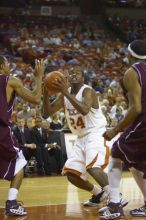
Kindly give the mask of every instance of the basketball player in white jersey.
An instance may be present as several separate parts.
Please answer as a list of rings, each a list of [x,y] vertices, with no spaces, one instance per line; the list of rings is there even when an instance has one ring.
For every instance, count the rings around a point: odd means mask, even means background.
[[[106,198],[109,192],[108,181],[107,174],[103,170],[108,163],[109,157],[109,148],[105,145],[105,141],[102,135],[104,133],[106,124],[106,120],[100,108],[96,93],[92,88],[84,84],[84,79],[83,74],[79,67],[75,66],[74,69],[70,70],[68,79],[71,86],[70,85],[69,89],[64,78],[58,81],[54,82],[54,86],[60,89],[62,94],[51,103],[47,100],[49,100],[47,91],[44,92],[44,101],[43,105],[44,109],[44,114],[46,117],[50,116],[62,108],[65,108],[65,115],[68,122],[69,127],[73,134],[77,135],[77,140],[74,146],[74,150],[73,154],[67,161],[64,166],[63,173],[67,175],[68,180],[77,187],[87,191],[91,192],[92,196],[91,199],[85,202],[84,205],[91,206],[95,206],[99,203],[105,198]],[[100,186],[100,188],[93,184],[88,181],[86,176],[87,172],[91,175]]]

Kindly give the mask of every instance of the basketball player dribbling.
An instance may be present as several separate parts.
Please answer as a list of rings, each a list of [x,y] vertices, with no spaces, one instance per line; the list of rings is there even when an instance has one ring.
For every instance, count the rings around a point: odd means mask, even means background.
[[[91,192],[92,196],[90,200],[86,201],[84,205],[94,206],[98,204],[103,199],[108,196],[108,181],[107,174],[103,170],[106,166],[108,162],[109,154],[109,148],[105,145],[105,141],[102,135],[105,130],[106,120],[100,108],[96,92],[89,86],[84,84],[84,77],[82,72],[79,66],[74,66],[74,68],[69,71],[69,75],[68,79],[71,86],[68,88],[64,79],[59,80],[53,85],[60,89],[61,93],[51,104],[48,100],[49,95],[45,89],[44,95],[44,99],[43,103],[44,107],[44,115],[47,117],[53,114],[62,108],[65,108],[65,115],[68,122],[69,127],[73,134],[77,135],[77,140],[74,146],[74,150],[73,154],[67,161],[64,166],[63,173],[67,175],[68,180],[77,187],[87,191]],[[94,185],[87,180],[87,171],[96,181],[100,186]]]
[[[6,202],[5,209],[5,214],[9,216],[22,216],[28,214],[24,208],[21,204],[17,202],[17,196],[23,177],[23,168],[26,164],[26,161],[23,155],[21,150],[17,146],[15,140],[13,137],[11,129],[11,124],[10,119],[13,108],[15,96],[16,94],[23,98],[24,100],[29,102],[33,104],[39,104],[41,100],[42,83],[42,79],[44,71],[44,66],[43,61],[36,60],[35,65],[35,90],[31,91],[24,87],[20,80],[14,77],[10,73],[9,64],[6,58],[0,55],[0,135],[0,178],[5,179],[10,181],[10,188],[8,194],[8,198]]]
[[[117,133],[124,131],[117,141],[113,144],[111,152],[111,159],[109,165],[109,183],[110,189],[109,202],[107,206],[98,211],[101,219],[114,219],[123,217],[124,213],[120,203],[119,192],[120,183],[122,170],[122,161],[127,165],[132,173],[135,180],[139,188],[143,195],[144,203],[142,207],[131,210],[130,213],[132,216],[139,217],[146,217],[146,62],[145,64],[146,56],[146,42],[142,40],[136,40],[129,44],[128,49],[129,55],[129,59],[131,67],[125,72],[123,80],[121,84],[124,90],[125,95],[129,103],[129,108],[125,117],[115,128],[107,131],[104,134],[105,139],[110,140],[117,135]]]

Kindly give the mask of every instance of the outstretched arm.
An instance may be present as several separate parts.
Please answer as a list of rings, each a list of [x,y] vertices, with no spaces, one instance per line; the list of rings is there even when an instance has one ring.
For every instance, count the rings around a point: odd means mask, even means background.
[[[124,81],[124,85],[126,89],[128,92],[129,108],[125,117],[117,126],[116,128],[118,132],[121,131],[122,131],[130,124],[135,120],[137,116],[141,113],[142,109],[141,99],[142,91],[138,78],[137,74],[133,68],[129,68],[131,69],[125,74]]]
[[[115,128],[108,131],[104,134],[104,136],[107,140],[111,140],[117,134],[122,131],[129,125],[134,122],[134,121],[140,113],[141,113],[142,109],[141,99],[142,91],[138,78],[137,74],[133,68],[131,68],[125,73],[124,80],[124,85],[128,93],[129,107],[129,108],[125,117]]]
[[[41,100],[42,92],[42,79],[44,72],[44,65],[43,60],[39,61],[40,60],[36,60],[35,63],[35,87],[33,91],[30,90],[24,87],[24,86],[20,80],[12,76],[10,78],[9,83],[8,83],[11,88],[21,97],[26,101],[27,101],[33,104],[39,104]]]

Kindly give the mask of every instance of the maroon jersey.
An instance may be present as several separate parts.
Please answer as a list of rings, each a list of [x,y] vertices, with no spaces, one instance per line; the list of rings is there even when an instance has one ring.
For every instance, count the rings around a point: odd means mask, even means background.
[[[6,88],[9,77],[5,75],[1,74],[0,75],[0,178],[11,180],[14,176],[15,165],[17,156],[17,152],[15,148],[16,146],[16,144],[13,138],[12,131],[11,133],[11,128],[10,119],[13,108],[13,104],[15,96],[15,94],[13,94],[11,99],[9,103],[7,103]]]
[[[146,178],[146,64],[142,63],[136,63],[132,65],[138,76],[139,82],[141,86],[142,92],[141,102],[142,106],[142,111],[131,125],[127,127],[123,133],[120,137],[113,145],[111,153],[113,157],[119,158],[123,160],[127,165],[129,167],[134,167],[144,173],[144,178]],[[124,88],[124,93],[127,98],[127,92]]]

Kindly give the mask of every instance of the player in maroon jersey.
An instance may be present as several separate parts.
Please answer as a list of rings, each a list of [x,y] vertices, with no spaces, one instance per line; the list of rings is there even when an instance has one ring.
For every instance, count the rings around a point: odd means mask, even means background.
[[[27,164],[21,150],[17,146],[11,130],[11,124],[10,119],[12,112],[14,103],[15,95],[17,94],[25,100],[33,104],[39,104],[41,98],[41,94],[42,88],[41,90],[42,79],[44,71],[44,65],[43,61],[36,60],[35,65],[35,90],[31,91],[24,87],[24,86],[20,80],[14,77],[10,73],[9,64],[6,58],[0,55],[0,178],[2,178],[11,181],[10,186],[8,194],[8,198],[6,202],[5,213],[7,215],[26,215],[27,213],[22,205],[16,201],[18,192],[23,178],[23,167]]]
[[[111,158],[109,166],[109,173],[110,195],[110,200],[108,206],[103,208],[99,211],[101,219],[113,219],[122,217],[124,215],[123,210],[120,203],[119,191],[121,175],[122,171],[122,161],[129,167],[138,186],[143,195],[144,199],[144,206],[130,211],[131,216],[146,216],[146,65],[145,61],[146,57],[146,43],[142,40],[136,40],[129,44],[128,49],[129,55],[129,59],[131,66],[125,73],[123,78],[122,85],[126,97],[129,103],[129,108],[125,117],[115,128],[106,131],[103,136],[104,136],[106,140],[110,140],[114,137],[120,132],[124,131],[117,141],[113,144],[111,152]]]

